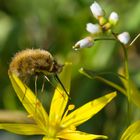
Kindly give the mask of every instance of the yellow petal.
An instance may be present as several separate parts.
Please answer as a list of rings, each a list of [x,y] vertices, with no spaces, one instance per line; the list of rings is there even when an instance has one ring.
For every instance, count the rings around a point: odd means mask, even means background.
[[[48,138],[46,135],[45,138],[44,136],[42,140],[59,140],[59,138]]]
[[[139,140],[140,138],[140,121],[138,121],[134,123],[127,128],[123,134],[120,140]]]
[[[77,126],[81,124],[89,119],[97,113],[107,104],[116,96],[116,92],[114,92],[109,94],[108,94],[99,98],[89,102],[76,110],[71,113],[62,120],[62,124],[60,124],[64,127],[69,127],[71,125]]]
[[[14,89],[18,97],[29,114],[31,115],[38,125],[42,125],[40,126],[46,128],[48,125],[48,116],[41,103],[33,93],[26,85],[22,83],[20,79],[15,75],[13,74],[9,74],[10,79],[12,83]]]
[[[16,124],[12,123],[14,124],[10,123],[5,124],[7,123],[2,123],[4,124],[0,124],[0,129],[4,129],[5,130],[16,134],[25,135],[42,135],[40,134],[44,135],[45,133],[43,130],[36,125],[34,124]]]
[[[50,122],[53,121],[51,122],[56,123],[60,122],[62,116],[64,112],[66,105],[67,105],[68,97],[65,92],[61,87],[58,83],[58,85],[56,89],[52,100],[50,109],[49,118]],[[61,74],[61,80],[64,86],[68,93],[69,93],[70,89],[71,73],[71,63],[66,63],[63,70]]]
[[[106,139],[109,137],[102,135],[96,135],[83,132],[79,131],[75,131],[67,130],[69,131],[64,131],[59,133],[57,136],[58,137],[63,138],[61,139],[72,140],[87,140],[102,139]]]

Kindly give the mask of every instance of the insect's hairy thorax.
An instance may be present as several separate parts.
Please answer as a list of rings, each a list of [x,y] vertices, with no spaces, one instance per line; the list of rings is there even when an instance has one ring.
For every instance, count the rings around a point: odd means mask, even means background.
[[[33,75],[37,75],[41,73],[50,74],[55,74],[61,72],[62,68],[62,65],[60,65],[54,60],[52,56],[48,51],[37,49],[26,49],[16,54],[13,58],[11,64],[10,62],[9,72],[11,72],[17,75],[21,80],[26,81],[29,77]]]
[[[47,51],[38,49],[27,49],[17,53],[13,58],[11,62],[9,67],[9,71],[7,72],[15,74],[17,76],[25,83],[29,82],[32,78],[30,77],[35,76],[35,93],[37,93],[37,82],[38,76],[39,74],[43,74],[45,79],[46,79],[50,82],[49,78],[48,80],[48,75],[54,75],[54,77],[59,83],[64,90],[68,97],[69,95],[66,90],[58,76],[57,73],[60,73],[62,70],[63,65],[58,64],[54,59],[51,54]]]

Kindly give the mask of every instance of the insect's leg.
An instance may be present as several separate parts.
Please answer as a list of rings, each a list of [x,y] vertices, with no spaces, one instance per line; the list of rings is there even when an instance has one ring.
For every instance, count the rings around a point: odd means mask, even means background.
[[[22,98],[22,102],[23,101],[26,95],[27,88],[25,84],[24,85],[25,89],[25,93]]]
[[[59,78],[57,74],[54,75],[56,76],[54,76],[57,81],[58,81],[65,92],[69,98],[70,99],[71,99],[70,95],[68,93],[63,84]]]
[[[41,89],[41,93],[44,93],[45,85],[45,78],[43,78],[43,81]]]
[[[37,95],[37,85],[38,75],[35,75],[35,88],[34,86],[35,90],[34,88],[35,92],[36,97]]]
[[[45,94],[44,90],[45,88],[45,84],[46,80],[44,76],[43,77],[43,81],[41,89],[41,93],[42,95],[40,99],[43,104],[43,99]]]
[[[34,88],[35,92],[36,99],[35,104],[35,111],[36,113],[37,103],[38,105],[37,92],[37,85],[38,75],[35,75],[35,88],[34,86],[35,90]]]

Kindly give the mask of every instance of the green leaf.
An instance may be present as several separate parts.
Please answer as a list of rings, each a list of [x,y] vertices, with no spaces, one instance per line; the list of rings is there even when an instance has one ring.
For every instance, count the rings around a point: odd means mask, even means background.
[[[127,128],[123,134],[120,140],[139,140],[140,138],[140,121],[138,121],[134,123]]]
[[[107,72],[109,73],[96,73],[90,70],[88,70],[81,68],[79,71],[80,73],[86,76],[91,79],[96,79],[114,88],[121,92],[121,93],[126,94],[126,93],[125,89],[120,86],[109,80],[108,80],[101,75],[108,74],[112,74],[118,77],[122,77],[120,78],[124,79],[124,77],[118,74]]]
[[[140,108],[140,92],[137,88],[135,84],[131,81],[130,82],[130,94],[131,100],[136,106]]]
[[[130,85],[129,83],[130,87],[130,98],[133,103],[138,107],[140,108],[140,92],[133,81],[131,80],[129,81]],[[127,83],[126,79],[120,77],[121,80],[125,88],[127,88]],[[121,70],[118,72],[123,75],[124,75],[124,72]],[[128,97],[128,96],[126,93],[125,95]]]

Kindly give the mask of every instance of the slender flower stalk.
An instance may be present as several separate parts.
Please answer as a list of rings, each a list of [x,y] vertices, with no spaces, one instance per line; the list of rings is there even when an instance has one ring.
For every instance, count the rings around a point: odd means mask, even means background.
[[[121,45],[123,50],[124,56],[124,71],[125,69],[124,74],[125,80],[124,84],[125,83],[124,85],[126,89],[126,94],[128,101],[128,124],[130,124],[131,108],[130,109],[131,97],[131,93],[130,89],[131,91],[130,80],[129,72],[128,59],[128,51],[126,43],[127,45],[129,40],[130,40],[130,36],[128,32],[124,32],[118,35],[112,32],[112,34]]]
[[[115,92],[110,93],[97,99],[91,101],[87,103],[81,107],[69,113],[69,110],[73,110],[74,109],[74,105],[69,105],[67,109],[66,108],[68,101],[68,97],[61,87],[62,86],[58,85],[54,93],[54,95],[51,103],[49,115],[48,114],[45,110],[41,103],[30,89],[24,84],[22,82],[17,76],[9,72],[9,76],[16,93],[21,102],[25,108],[29,115],[34,121],[36,123],[21,123],[23,124],[17,123],[0,123],[0,129],[3,129],[11,132],[14,133],[22,135],[43,135],[43,136],[42,140],[58,140],[62,139],[69,140],[86,140],[103,139],[107,139],[107,136],[102,135],[98,135],[87,133],[80,131],[76,130],[77,126],[78,126],[86,121],[92,117],[97,113],[116,96]],[[69,94],[70,84],[70,65],[67,65],[64,70],[62,75],[62,79],[61,79]],[[24,96],[24,101],[23,99]]]
[[[130,39],[130,36],[128,32],[124,32],[118,35],[118,36],[114,33],[112,33],[113,35],[116,39],[117,40],[120,42],[123,50],[124,56],[124,61],[125,75],[124,75],[126,79],[127,82],[126,87],[126,91],[129,103],[130,103],[131,98],[130,93],[130,78],[129,74],[128,59],[128,51],[126,45],[126,43],[127,45]]]

